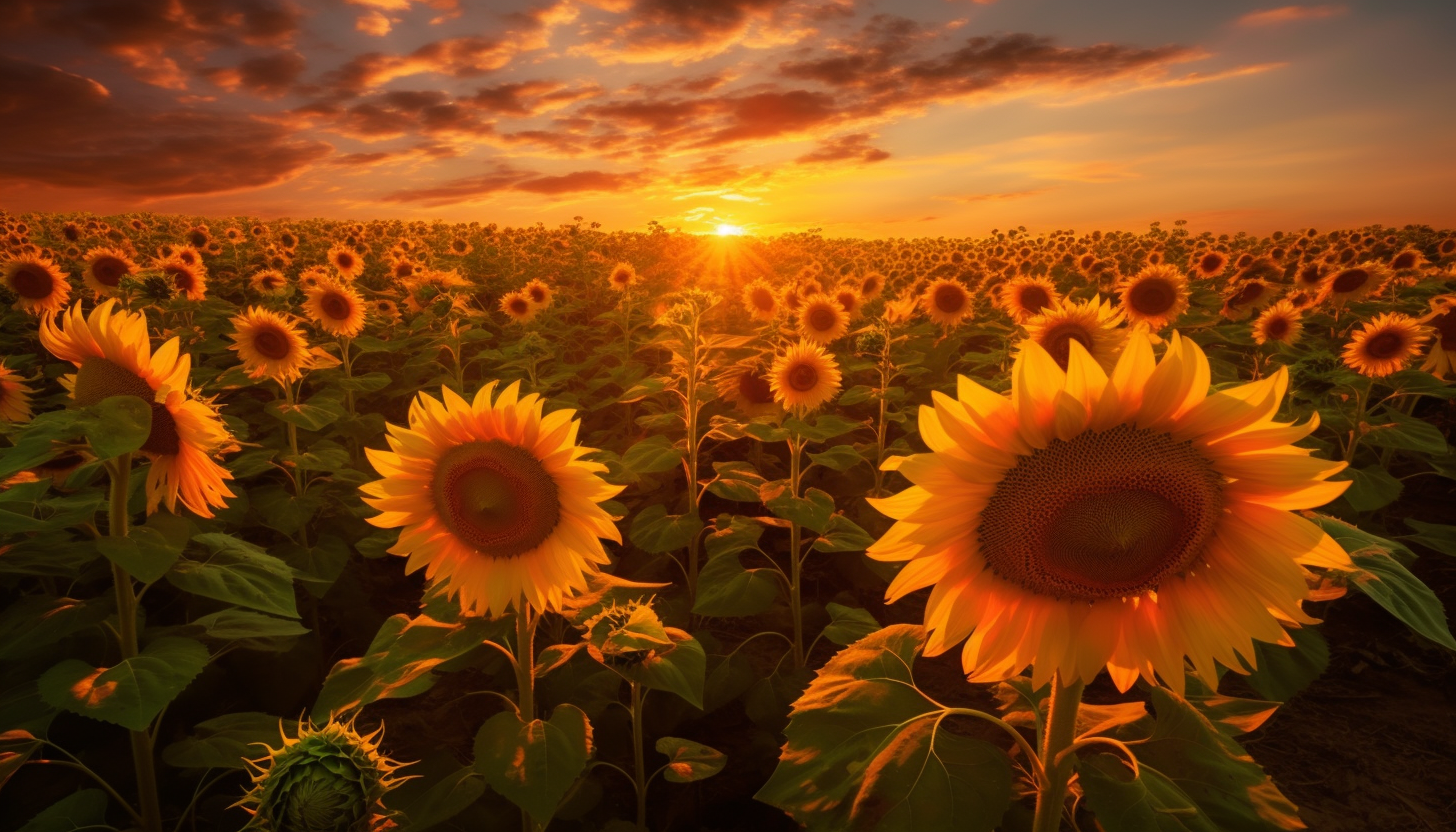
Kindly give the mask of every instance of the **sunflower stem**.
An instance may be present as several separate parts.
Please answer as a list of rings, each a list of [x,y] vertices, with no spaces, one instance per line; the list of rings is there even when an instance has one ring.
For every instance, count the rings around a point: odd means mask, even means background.
[[[518,685],[518,704],[521,720],[528,724],[535,719],[534,696],[534,634],[539,621],[539,616],[533,616],[524,598],[517,598],[516,631],[516,660],[515,667]]]
[[[886,331],[884,345],[881,352],[879,367],[880,379],[878,408],[879,412],[876,428],[877,448],[874,477],[874,496],[884,496],[884,472],[881,467],[885,459],[887,428],[887,394],[890,377],[893,367],[890,351],[890,334]]]
[[[799,524],[790,521],[790,603],[793,625],[793,652],[796,671],[805,668],[805,657],[803,633],[803,614],[801,602],[802,586],[802,565],[800,553],[801,541],[801,530]],[[800,453],[804,444],[798,438],[792,436],[788,439],[790,462],[790,493],[792,498],[797,499],[800,494],[801,466]]]
[[[162,826],[157,781],[149,732],[143,730],[129,732],[133,760],[137,783],[141,828],[146,832],[161,832]],[[130,574],[113,560],[112,567],[117,603],[120,651],[123,662],[138,656],[137,598]],[[127,505],[130,487],[131,453],[116,458],[108,467],[110,476],[109,535],[114,538],[125,538],[128,534],[129,519]]]
[[[1357,400],[1349,442],[1345,448],[1344,459],[1345,463],[1353,463],[1359,442],[1363,435],[1361,426],[1366,416],[1368,398],[1373,382],[1357,391]]]
[[[634,784],[636,792],[636,824],[639,828],[646,829],[646,810],[647,778],[645,770],[642,721],[643,717],[643,696],[639,684],[634,681],[630,683],[632,714],[634,762]]]
[[[352,380],[351,338],[342,336],[339,340],[343,367],[346,379]],[[346,407],[351,418],[356,415],[354,392],[351,386],[345,390]]]
[[[1074,754],[1062,754],[1073,745],[1077,716],[1085,683],[1079,679],[1064,684],[1059,672],[1053,676],[1051,697],[1040,756],[1046,775],[1038,790],[1032,832],[1056,832],[1060,827],[1071,770],[1076,758]]]
[[[696,477],[699,459],[698,435],[698,375],[699,371],[698,332],[699,317],[695,312],[692,323],[690,351],[686,377],[686,408],[685,417],[687,448],[686,465],[687,482],[688,512],[694,518],[699,517],[700,494]],[[699,537],[695,533],[689,543],[689,569],[688,580],[690,601],[695,601],[699,566]]]

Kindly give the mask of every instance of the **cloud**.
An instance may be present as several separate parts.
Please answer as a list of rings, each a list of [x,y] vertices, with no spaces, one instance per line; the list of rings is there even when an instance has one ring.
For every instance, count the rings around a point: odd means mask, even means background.
[[[891,154],[884,150],[869,145],[872,137],[869,133],[858,133],[820,141],[817,149],[796,159],[797,164],[825,163],[852,160],[863,163],[872,163],[888,159]]]
[[[1349,9],[1342,5],[1316,5],[1314,6],[1288,6],[1259,10],[1245,14],[1237,19],[1237,24],[1246,27],[1259,27],[1306,20],[1324,19],[1344,15]]]
[[[422,204],[428,208],[479,200],[501,192],[520,192],[551,196],[559,196],[588,192],[618,192],[642,186],[650,179],[642,172],[613,173],[596,170],[586,170],[558,175],[548,175],[521,169],[502,163],[496,163],[488,173],[450,180],[428,187],[398,190],[382,197],[385,202]]]
[[[280,51],[247,59],[235,67],[225,68],[210,68],[202,70],[202,74],[219,86],[229,91],[244,90],[260,97],[270,99],[280,97],[289,91],[305,71],[307,63],[303,55],[292,51]]]
[[[41,183],[68,188],[96,188],[143,198],[204,194],[269,186],[292,178],[333,151],[327,143],[294,138],[286,128],[242,116],[188,109],[153,109],[114,101],[106,88],[93,80],[44,65],[0,57],[0,112],[6,113],[10,124],[0,134],[0,179]]]
[[[668,62],[682,64],[703,60],[725,52],[732,47],[764,48],[794,43],[813,32],[811,20],[825,8],[844,4],[798,5],[789,0],[630,0],[624,3],[598,4],[624,18],[600,22],[587,27],[585,42],[572,48],[572,53],[588,55],[603,64]]]
[[[375,37],[382,37],[388,35],[392,27],[392,21],[379,10],[370,10],[356,18],[355,26],[356,30]]]
[[[962,203],[969,204],[984,202],[992,202],[1019,199],[1037,195],[1046,192],[1050,188],[1039,188],[1012,192],[1000,192],[973,194],[940,196],[936,198]]]

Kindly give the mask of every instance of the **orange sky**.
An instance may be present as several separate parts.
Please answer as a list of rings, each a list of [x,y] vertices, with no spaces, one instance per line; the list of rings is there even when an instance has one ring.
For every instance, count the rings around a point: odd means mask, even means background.
[[[220,215],[390,217],[555,225],[580,215],[609,229],[642,229],[650,220],[696,232],[730,222],[759,234],[819,227],[832,236],[980,235],[994,227],[1140,229],[1156,219],[1217,231],[1419,223],[1456,227],[1456,63],[1449,60],[1456,6],[1435,0],[1289,6],[1045,0],[872,2],[787,0],[570,0],[477,4],[459,0],[18,0],[0,25],[0,206],[10,210],[158,211]]]

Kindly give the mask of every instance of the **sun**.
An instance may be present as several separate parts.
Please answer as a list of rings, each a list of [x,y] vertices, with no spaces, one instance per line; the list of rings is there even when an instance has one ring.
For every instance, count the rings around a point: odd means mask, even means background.
[[[718,224],[715,233],[719,236],[742,236],[745,232],[742,226],[730,224]]]

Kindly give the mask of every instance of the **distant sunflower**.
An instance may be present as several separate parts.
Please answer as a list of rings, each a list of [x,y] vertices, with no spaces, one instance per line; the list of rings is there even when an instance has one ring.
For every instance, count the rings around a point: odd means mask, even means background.
[[[1110,375],[1078,344],[1070,350],[1070,370],[1064,371],[1035,343],[1024,344],[1015,362],[1009,396],[996,393],[961,375],[956,399],[939,393],[920,412],[920,433],[931,452],[886,461],[914,484],[901,493],[870,504],[897,521],[867,552],[877,560],[907,562],[887,591],[888,602],[933,585],[926,607],[927,655],[941,654],[963,641],[962,666],[973,683],[1005,680],[1031,666],[1033,688],[1052,680],[1090,682],[1105,666],[1118,690],[1127,691],[1139,676],[1183,693],[1186,656],[1209,685],[1217,681],[1218,665],[1238,672],[1255,657],[1253,641],[1292,645],[1287,629],[1315,623],[1301,608],[1310,597],[1308,567],[1351,569],[1347,553],[1314,523],[1293,512],[1332,501],[1349,485],[1327,479],[1346,467],[1292,445],[1318,427],[1315,417],[1303,425],[1273,422],[1288,385],[1285,368],[1257,382],[1210,394],[1208,361],[1197,345],[1173,332],[1162,360],[1155,361],[1149,331],[1135,329]]]
[[[1390,258],[1389,267],[1397,271],[1418,269],[1424,266],[1426,262],[1424,256],[1418,249],[1407,247]]]
[[[1020,324],[1039,314],[1059,301],[1061,297],[1051,280],[1039,277],[1018,277],[1005,282],[999,289],[999,299],[998,306],[1011,317],[1014,322]]]
[[[362,296],[349,284],[331,280],[324,280],[305,291],[304,309],[310,319],[320,326],[326,333],[336,336],[350,338],[356,336],[363,330],[365,323],[365,308]]]
[[[837,301],[825,294],[815,294],[806,298],[798,313],[798,332],[804,338],[820,344],[828,344],[843,336],[848,329],[849,317]]]
[[[236,330],[228,336],[235,342],[229,349],[236,351],[249,375],[255,379],[270,378],[282,384],[288,384],[300,378],[303,372],[313,364],[306,340],[288,318],[266,308],[254,306],[230,320]]]
[[[11,422],[28,422],[32,416],[31,398],[34,393],[17,372],[5,366],[4,360],[0,358],[0,420]]]
[[[529,297],[524,292],[516,291],[507,294],[500,299],[500,309],[515,322],[522,323],[529,320],[535,316],[537,309],[530,301]]]
[[[1431,311],[1420,319],[1420,323],[1430,328],[1435,336],[1421,369],[1441,379],[1456,369],[1456,295],[1445,295],[1431,299],[1430,304]]]
[[[122,279],[138,272],[138,266],[123,249],[96,247],[87,251],[84,257],[85,268],[82,274],[84,284],[100,295],[112,295],[116,293]]]
[[[718,398],[731,403],[739,412],[751,418],[759,416],[781,414],[783,409],[776,401],[768,373],[760,360],[752,359],[729,365],[716,378],[714,382]]]
[[[972,310],[972,299],[969,292],[963,284],[958,281],[950,279],[941,279],[933,282],[927,287],[921,299],[921,303],[927,314],[932,320],[946,329],[952,329],[971,316]]]
[[[1256,343],[1262,345],[1272,342],[1293,345],[1298,341],[1301,334],[1300,324],[1302,316],[1300,308],[1288,299],[1281,299],[1264,310],[1256,320],[1253,327],[1253,336]]]
[[[1403,369],[1417,354],[1421,346],[1429,337],[1418,320],[1402,313],[1382,313],[1363,325],[1346,346],[1342,354],[1343,362],[1354,371],[1373,378],[1381,378]]]
[[[1119,288],[1121,309],[1130,322],[1146,324],[1154,333],[1172,324],[1188,308],[1189,300],[1188,281],[1181,271],[1165,265],[1154,265],[1145,268],[1135,275],[1123,280]]]
[[[496,382],[489,383],[469,402],[449,388],[442,388],[443,402],[421,392],[410,407],[408,426],[387,425],[390,451],[365,450],[381,479],[361,486],[365,502],[382,513],[368,520],[380,528],[401,528],[399,540],[388,552],[407,557],[406,573],[425,568],[427,578],[445,587],[466,612],[498,617],[513,605],[520,612],[523,603],[538,611],[559,610],[564,598],[586,588],[588,576],[610,561],[599,538],[622,542],[613,518],[598,505],[624,490],[601,479],[606,466],[580,459],[594,450],[575,445],[580,422],[571,410],[556,410],[543,416],[543,401],[534,393],[521,398],[514,383],[495,397]]]
[[[608,276],[608,285],[615,290],[623,292],[637,283],[639,278],[635,269],[630,263],[618,262]]]
[[[1127,334],[1119,325],[1124,320],[1123,314],[1099,296],[1087,301],[1060,301],[1042,313],[1030,319],[1023,325],[1029,342],[1034,342],[1049,354],[1060,368],[1067,368],[1071,343],[1075,341],[1105,370],[1109,371],[1118,358]]]
[[[153,353],[144,314],[120,310],[113,298],[98,305],[89,316],[83,316],[78,302],[60,317],[60,327],[48,317],[41,320],[40,342],[56,357],[74,364],[78,372],[61,378],[78,406],[88,407],[115,395],[133,395],[151,404],[151,431],[139,452],[151,461],[145,485],[148,515],[162,505],[175,514],[177,501],[201,517],[213,517],[211,509],[226,506],[225,498],[235,496],[224,483],[233,476],[213,459],[213,454],[231,443],[231,437],[215,409],[189,391],[190,356],[181,354],[179,338],[173,337]]]
[[[1274,287],[1263,279],[1256,278],[1232,284],[1225,296],[1221,315],[1230,320],[1243,320],[1249,317],[1253,312],[1271,304],[1278,298]]]
[[[882,292],[885,284],[885,280],[884,276],[877,272],[871,272],[863,277],[860,282],[859,291],[863,299],[868,300],[875,298]]]
[[[802,416],[832,400],[839,392],[842,376],[835,359],[818,344],[802,341],[796,345],[791,346],[774,360],[769,372],[769,383],[775,399],[786,409]]]
[[[11,255],[0,266],[0,278],[8,289],[18,296],[13,308],[38,316],[47,317],[61,311],[70,295],[70,288],[65,271],[48,258],[30,255]]]
[[[525,294],[533,306],[538,310],[547,309],[553,302],[553,292],[549,285],[540,279],[533,279],[526,283],[521,291]]]
[[[193,302],[205,299],[207,288],[207,270],[200,262],[190,263],[178,256],[174,255],[159,262],[156,267],[174,290]]]
[[[1389,268],[1382,264],[1368,261],[1358,265],[1338,270],[1328,275],[1324,281],[1322,300],[1341,305],[1356,301],[1379,292],[1393,276]]]
[[[842,286],[832,294],[834,299],[852,320],[858,316],[863,304],[863,299],[857,290],[851,286]]]
[[[351,281],[359,276],[364,268],[364,260],[356,251],[348,247],[336,244],[330,248],[327,256],[329,261],[340,277]]]
[[[1228,257],[1225,253],[1217,251],[1206,251],[1194,254],[1192,261],[1192,270],[1197,276],[1205,279],[1215,277],[1223,272],[1228,264]]]
[[[401,320],[401,315],[399,311],[398,306],[394,301],[387,299],[374,300],[374,310],[376,314],[385,319],[391,323],[395,323]]]
[[[472,252],[474,247],[464,237],[455,237],[450,242],[448,246],[448,250],[450,254],[458,256],[463,256]]]
[[[768,283],[760,279],[749,283],[745,288],[743,294],[743,301],[751,316],[757,320],[766,321],[772,320],[776,316],[778,305],[778,295]]]
[[[292,290],[285,275],[277,269],[261,269],[253,274],[248,281],[253,289],[261,294],[272,296],[279,296],[287,294]]]
[[[1324,263],[1317,261],[1311,261],[1300,266],[1294,273],[1294,286],[1301,290],[1317,294],[1323,287],[1325,279],[1329,272],[1328,268]]]

